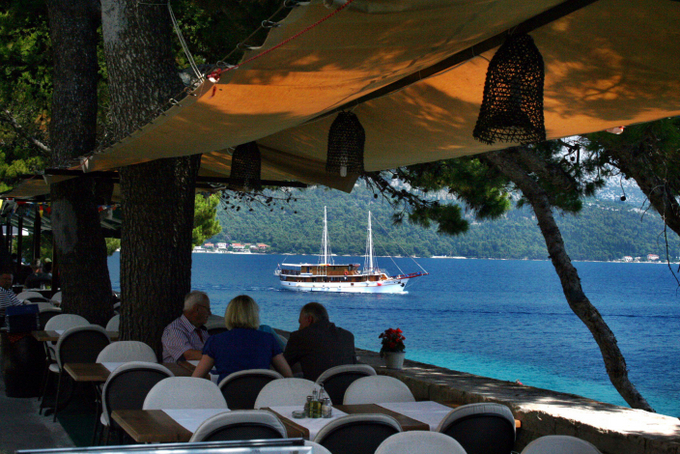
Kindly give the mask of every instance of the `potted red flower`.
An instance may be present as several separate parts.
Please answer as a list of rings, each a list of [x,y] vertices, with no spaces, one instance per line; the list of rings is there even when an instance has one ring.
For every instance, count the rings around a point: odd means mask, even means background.
[[[380,352],[380,356],[385,359],[387,368],[396,369],[402,369],[405,353],[405,347],[404,342],[405,338],[401,329],[397,328],[395,329],[389,328],[379,335],[379,338],[382,339],[382,346]]]

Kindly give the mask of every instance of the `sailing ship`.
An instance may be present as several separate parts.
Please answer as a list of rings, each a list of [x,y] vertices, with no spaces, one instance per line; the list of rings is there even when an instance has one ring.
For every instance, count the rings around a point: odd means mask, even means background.
[[[376,293],[406,293],[405,288],[411,279],[429,274],[424,269],[420,272],[390,276],[378,267],[374,252],[371,223],[371,213],[368,214],[368,221],[366,251],[363,269],[359,264],[335,264],[329,244],[326,207],[324,207],[324,225],[321,251],[317,264],[305,263],[290,264],[280,263],[274,273],[278,277],[280,284],[284,289],[301,292]]]

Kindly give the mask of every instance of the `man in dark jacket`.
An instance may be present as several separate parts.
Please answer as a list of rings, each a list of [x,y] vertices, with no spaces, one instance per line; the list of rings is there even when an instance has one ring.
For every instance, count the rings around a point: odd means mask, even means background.
[[[337,365],[352,364],[356,363],[354,340],[353,334],[348,331],[338,327],[331,323],[326,309],[320,303],[312,302],[302,307],[299,318],[299,329],[291,333],[284,352],[284,356],[291,367],[298,362],[301,366],[304,378],[315,381],[322,372]]]

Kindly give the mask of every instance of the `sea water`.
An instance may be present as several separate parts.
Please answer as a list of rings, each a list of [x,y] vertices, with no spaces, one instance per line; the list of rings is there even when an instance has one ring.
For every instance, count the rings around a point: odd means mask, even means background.
[[[300,306],[310,301],[318,301],[327,307],[332,321],[354,333],[357,348],[377,351],[380,347],[378,336],[384,329],[400,327],[404,332],[407,358],[451,369],[509,381],[518,380],[526,385],[576,394],[618,405],[626,405],[609,381],[600,352],[588,329],[569,308],[552,265],[549,261],[446,259],[419,259],[417,263],[431,274],[413,280],[406,295],[297,293],[280,289],[273,272],[279,262],[316,262],[316,257],[248,254],[192,254],[192,288],[206,291],[212,300],[212,313],[222,315],[230,299],[239,294],[249,294],[261,305],[261,322],[289,331],[296,330]],[[657,412],[680,417],[680,294],[677,283],[665,264],[575,262],[586,294],[614,333],[629,368],[629,378]],[[420,271],[411,259],[379,258],[379,265],[393,273],[399,272],[395,264],[404,272]],[[114,290],[119,288],[119,257],[114,253],[109,262]],[[335,257],[336,263],[363,263],[363,257]]]

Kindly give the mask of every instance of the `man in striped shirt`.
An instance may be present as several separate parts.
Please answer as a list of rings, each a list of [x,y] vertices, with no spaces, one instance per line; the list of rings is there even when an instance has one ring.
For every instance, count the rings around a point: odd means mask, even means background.
[[[192,291],[185,297],[183,314],[168,325],[165,329],[162,336],[163,356],[163,362],[175,362],[201,359],[204,343],[209,335],[205,325],[211,313],[209,296],[205,293],[200,291]]]
[[[20,305],[23,303],[17,299],[16,294],[12,291],[13,275],[10,271],[3,271],[0,275],[0,326],[4,326],[5,311],[7,307]]]

